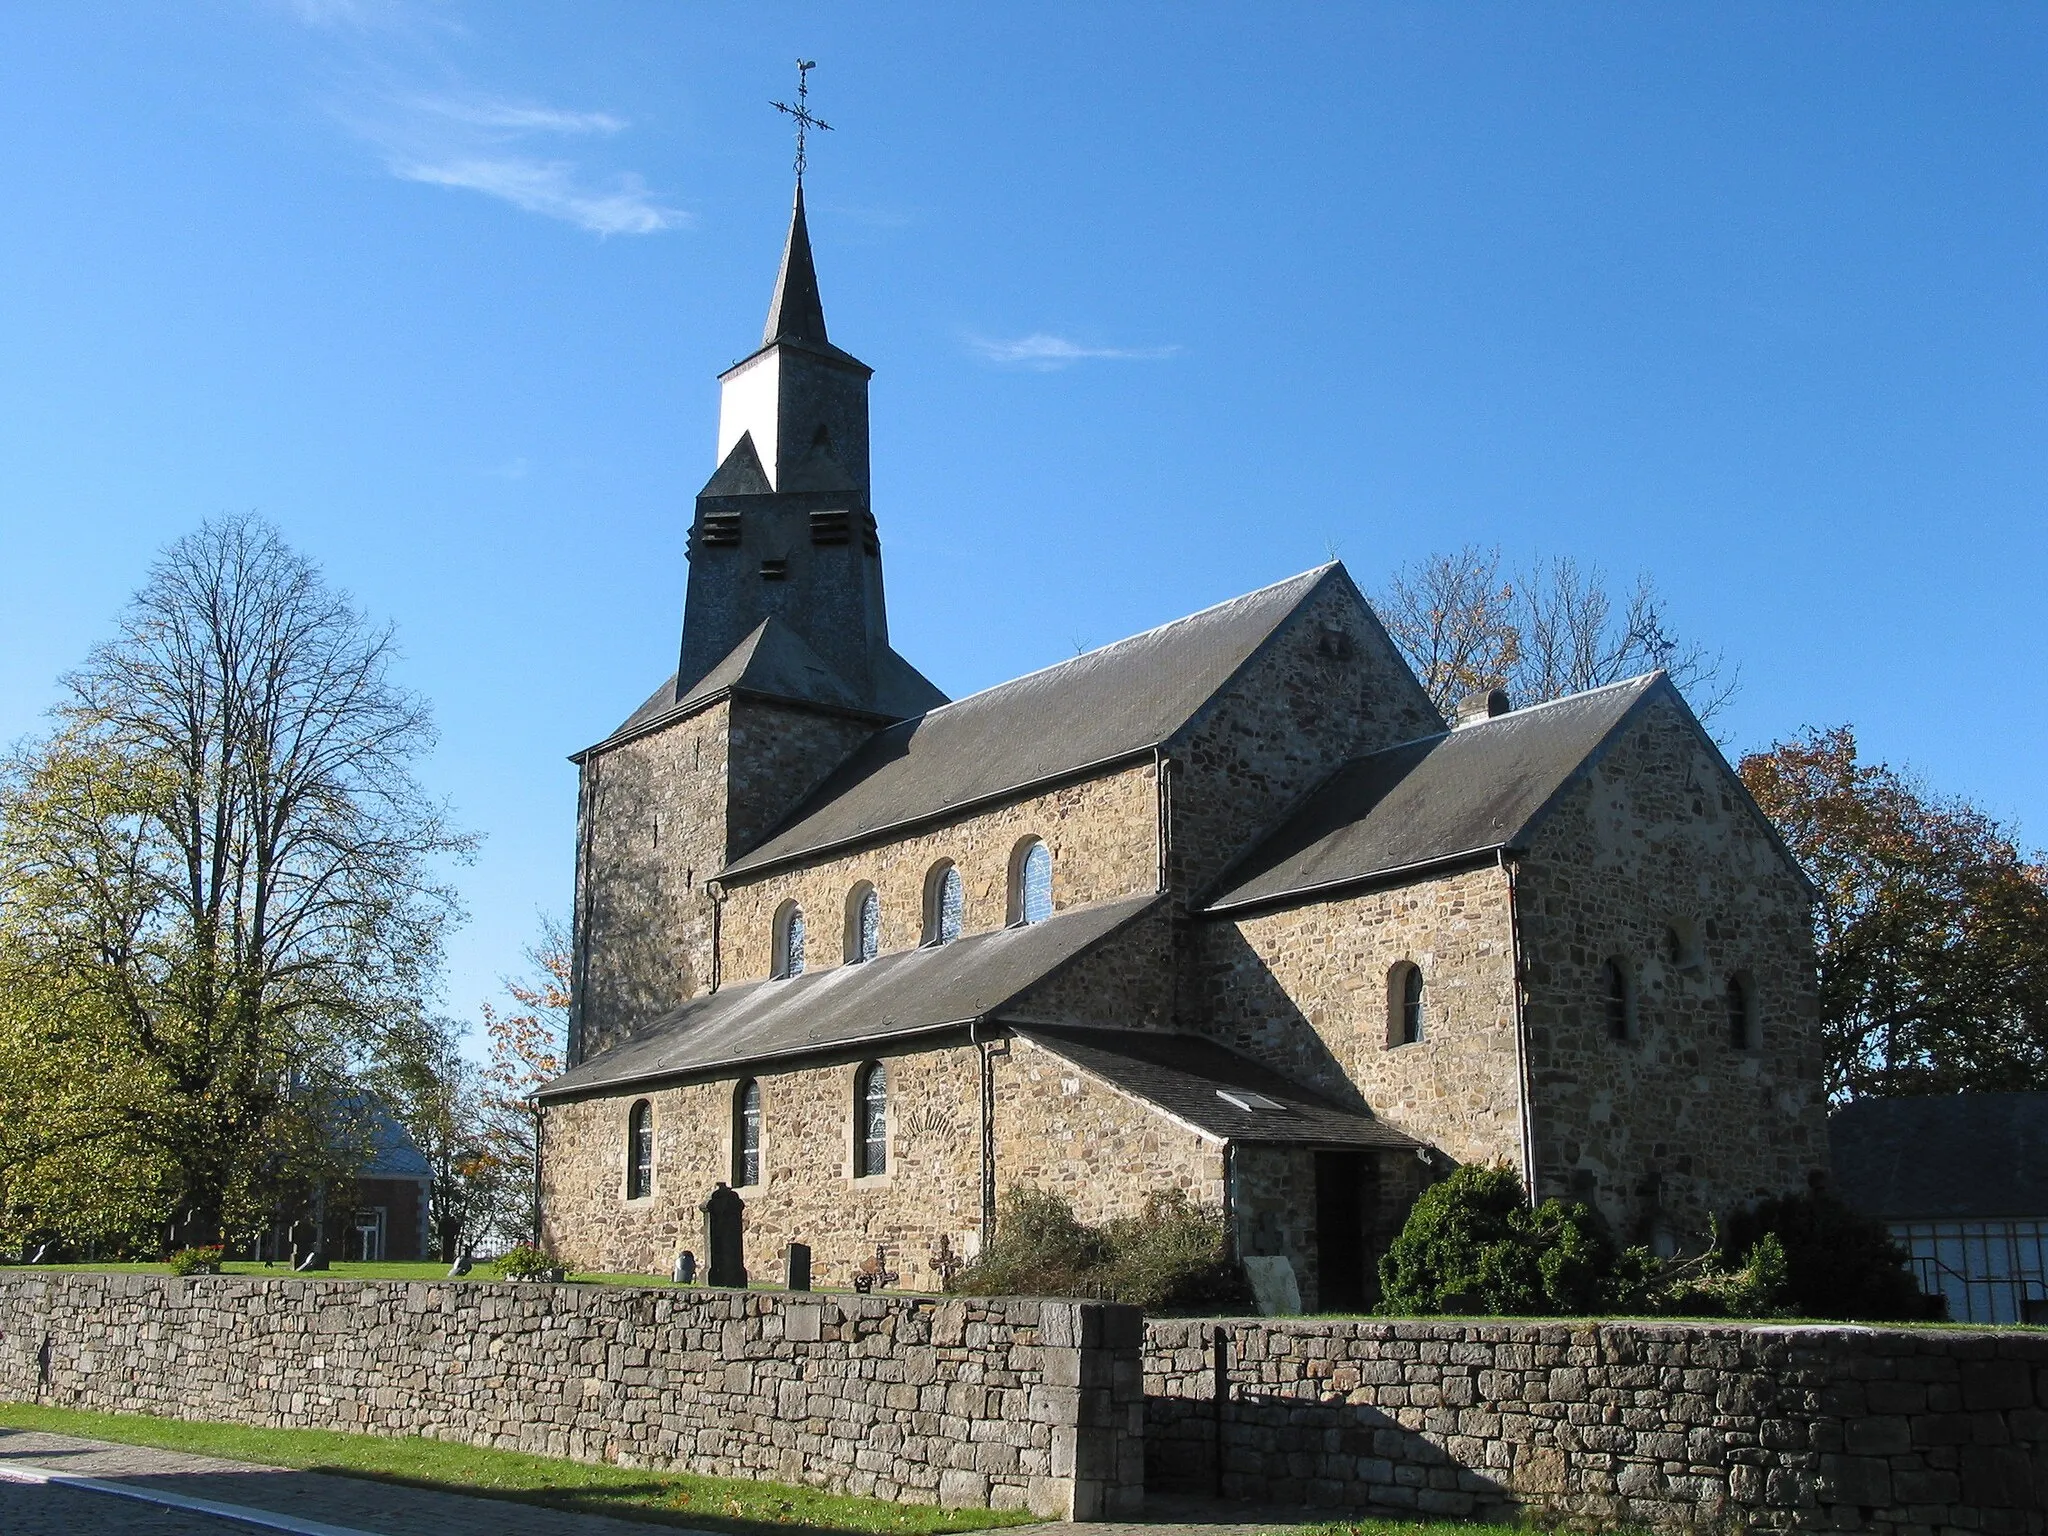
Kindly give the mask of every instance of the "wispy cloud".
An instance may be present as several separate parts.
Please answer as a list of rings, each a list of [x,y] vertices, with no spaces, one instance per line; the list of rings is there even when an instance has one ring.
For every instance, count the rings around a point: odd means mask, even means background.
[[[1091,345],[1051,333],[1036,332],[1010,340],[975,336],[967,337],[969,348],[985,360],[1000,365],[1039,371],[1059,371],[1081,362],[1097,360],[1128,361],[1160,360],[1178,355],[1182,349],[1176,345],[1145,347],[1122,347]]]
[[[608,112],[574,110],[482,93],[403,97],[388,95],[357,101],[336,113],[354,132],[382,150],[388,170],[402,180],[479,192],[541,216],[558,219],[602,235],[656,233],[685,223],[687,215],[663,202],[636,171],[594,172],[576,159],[542,152],[537,140],[618,135],[628,128],[626,120]]]

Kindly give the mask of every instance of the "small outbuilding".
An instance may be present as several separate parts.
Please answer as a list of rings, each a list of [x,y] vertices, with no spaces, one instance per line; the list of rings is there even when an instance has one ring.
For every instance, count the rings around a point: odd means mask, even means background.
[[[1961,1322],[2048,1324],[2048,1091],[1863,1099],[1839,1109],[1829,1119],[1836,1189],[1847,1204],[1884,1223],[1907,1250],[1923,1290],[1946,1298],[1950,1319]]]

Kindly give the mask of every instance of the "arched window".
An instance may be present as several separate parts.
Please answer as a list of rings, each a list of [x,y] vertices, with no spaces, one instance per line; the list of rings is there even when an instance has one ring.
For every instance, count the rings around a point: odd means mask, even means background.
[[[734,1097],[732,1186],[736,1188],[758,1185],[761,1181],[761,1095],[758,1080],[746,1079],[737,1086]]]
[[[1052,860],[1049,851],[1038,837],[1029,837],[1020,842],[1012,855],[1009,885],[1008,920],[1012,925],[1036,923],[1052,916]]]
[[[1397,964],[1390,973],[1388,990],[1389,1008],[1388,1042],[1391,1047],[1421,1042],[1424,1034],[1424,985],[1422,973],[1413,963],[1403,961]]]
[[[795,902],[785,902],[778,911],[775,922],[772,972],[776,977],[793,978],[804,974],[806,931],[802,909]]]
[[[854,1144],[855,1176],[860,1177],[882,1174],[887,1168],[887,1079],[885,1066],[877,1061],[862,1067],[855,1078],[855,1137]]]
[[[1759,1043],[1752,986],[1746,977],[1738,973],[1729,978],[1726,995],[1727,1024],[1729,1045],[1736,1050],[1754,1050]]]
[[[1609,1038],[1616,1040],[1629,1040],[1634,1034],[1634,1001],[1632,985],[1627,968],[1619,958],[1610,958],[1604,964],[1604,1013]]]
[[[1696,965],[1699,959],[1698,927],[1691,919],[1680,916],[1672,919],[1666,930],[1665,942],[1667,962],[1675,969],[1687,968]]]
[[[964,885],[958,869],[949,861],[941,861],[927,878],[924,942],[929,945],[941,945],[955,941],[961,934],[964,902]]]
[[[879,952],[880,930],[880,906],[878,894],[871,885],[862,882],[849,894],[844,951],[846,963],[858,963],[874,959]]]
[[[635,1200],[649,1198],[653,1192],[654,1126],[651,1102],[641,1099],[633,1105],[629,1113],[626,1186],[627,1198]]]

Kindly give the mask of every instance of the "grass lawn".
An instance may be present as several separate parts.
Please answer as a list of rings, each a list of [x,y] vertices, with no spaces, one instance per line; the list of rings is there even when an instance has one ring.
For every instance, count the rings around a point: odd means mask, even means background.
[[[538,1504],[575,1513],[598,1514],[754,1536],[787,1536],[792,1526],[814,1531],[932,1536],[1030,1522],[1031,1515],[894,1503],[761,1482],[590,1464],[419,1438],[389,1438],[319,1430],[278,1430],[0,1402],[0,1428],[36,1430]]]

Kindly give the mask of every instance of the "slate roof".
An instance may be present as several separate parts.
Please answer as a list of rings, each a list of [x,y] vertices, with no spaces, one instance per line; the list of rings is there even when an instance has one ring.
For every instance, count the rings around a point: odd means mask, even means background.
[[[1077,770],[1137,755],[1172,739],[1324,581],[1343,577],[1331,564],[936,709],[877,733],[834,772],[779,831],[730,866],[729,875],[753,872],[1027,788]]]
[[[1503,715],[1370,754],[1341,766],[1281,827],[1229,872],[1205,910],[1219,912],[1516,846],[1575,773],[1592,760],[1632,711],[1655,691],[1671,689],[1662,671]]]
[[[1828,1120],[1835,1190],[1845,1202],[1868,1215],[1891,1221],[2020,1218],[2048,1219],[2048,1091],[1863,1099],[1835,1111]]]
[[[847,1046],[916,1035],[988,1017],[1164,898],[1149,894],[1069,909],[1039,923],[968,936],[945,946],[888,953],[868,962],[815,971],[793,979],[761,981],[728,987],[685,1003],[640,1035],[581,1063],[539,1091],[545,1099]]]
[[[876,669],[876,692],[883,714],[860,702],[855,693],[795,630],[779,618],[770,615],[680,699],[676,699],[674,673],[611,734],[576,758],[691,712],[722,693],[734,690],[874,715],[878,727],[889,719],[929,708],[944,696],[891,650],[885,652]]]
[[[1420,1143],[1363,1112],[1344,1108],[1256,1062],[1202,1037],[1154,1032],[1018,1024],[1015,1032],[1113,1085],[1218,1138],[1243,1143],[1412,1148]],[[1262,1097],[1279,1107],[1258,1107]]]

